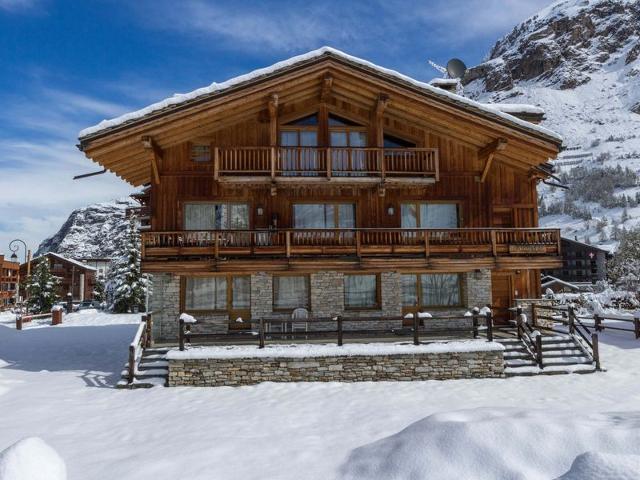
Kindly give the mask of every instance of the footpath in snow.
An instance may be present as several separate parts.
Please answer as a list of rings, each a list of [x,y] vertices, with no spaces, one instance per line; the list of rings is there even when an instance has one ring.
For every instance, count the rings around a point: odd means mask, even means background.
[[[238,388],[156,388],[129,391],[114,389],[140,318],[136,315],[114,315],[88,311],[66,316],[63,325],[28,324],[22,332],[15,331],[12,318],[0,315],[0,452],[26,437],[39,437],[65,460],[68,480],[146,480],[170,478],[194,480],[227,479],[428,479],[474,478],[589,480],[616,478],[639,478],[640,433],[640,343],[630,334],[615,332],[601,334],[601,357],[607,372],[588,375],[543,376],[520,378],[414,382],[344,383],[270,383]]]

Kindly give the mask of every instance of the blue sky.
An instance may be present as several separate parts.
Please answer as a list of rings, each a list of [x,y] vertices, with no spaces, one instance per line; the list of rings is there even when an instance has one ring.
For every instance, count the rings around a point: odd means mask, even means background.
[[[39,242],[56,231],[74,208],[127,195],[133,189],[111,174],[73,182],[71,176],[100,169],[75,148],[78,130],[166,97],[226,79],[327,44],[426,81],[437,75],[427,63],[428,58],[441,63],[457,55],[470,65],[480,62],[496,40],[518,23],[551,2],[547,0],[387,0],[314,2],[167,0],[114,1],[110,0],[0,0],[0,235],[0,252],[8,252],[7,243],[18,236],[35,249]]]

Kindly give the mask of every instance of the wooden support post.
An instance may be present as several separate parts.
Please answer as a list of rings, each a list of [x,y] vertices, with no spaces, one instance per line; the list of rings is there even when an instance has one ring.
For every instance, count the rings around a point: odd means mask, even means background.
[[[332,177],[332,170],[333,166],[332,161],[332,154],[331,149],[332,148],[328,147],[325,150],[325,155],[326,155],[325,159],[326,167],[326,178],[330,180]]]
[[[214,257],[217,261],[219,258],[219,234],[218,232],[214,232]]]
[[[472,319],[473,333],[473,337],[474,339],[478,338],[479,333],[478,326],[478,319],[477,315],[474,314]]]
[[[535,339],[536,343],[536,352],[537,362],[540,369],[544,369],[543,363],[542,342],[542,335],[538,334]]]
[[[486,315],[487,336],[487,338],[489,342],[493,342],[493,321],[492,314],[489,310]]]
[[[179,330],[178,334],[179,338],[179,349],[180,351],[184,351],[184,320],[180,319],[179,320]]]
[[[423,230],[424,238],[424,248],[425,258],[429,260],[430,252],[430,248],[429,231],[425,230],[424,232]]]
[[[271,177],[273,183],[275,181],[276,173],[276,160],[277,152],[276,147],[271,147],[270,150],[270,159]]]
[[[291,254],[291,237],[290,235],[291,233],[288,229],[285,233],[286,247],[286,257],[289,258],[290,258]]]
[[[636,339],[640,339],[640,318],[638,317],[634,317],[634,327],[635,337]]]
[[[219,180],[220,172],[220,151],[219,147],[214,147],[214,180],[217,181]]]
[[[260,349],[264,348],[265,344],[265,333],[264,318],[261,317],[259,321],[259,347]]]
[[[507,145],[507,140],[503,138],[498,138],[489,144],[478,151],[478,158],[481,160],[487,159],[486,160],[485,166],[481,175],[478,180],[481,183],[483,183],[488,175],[489,171],[494,159],[495,155],[497,152],[505,149]]]
[[[163,158],[163,153],[160,147],[155,143],[154,139],[150,136],[143,136],[142,139],[143,147],[151,152],[151,156],[150,160],[152,177],[155,184],[160,184],[159,163]]]
[[[133,382],[135,378],[135,354],[136,348],[133,344],[129,346],[128,370],[128,382],[129,384],[133,383]]]
[[[358,258],[362,257],[361,256],[361,232],[360,230],[356,230],[356,253]]]
[[[602,317],[601,317],[597,314],[594,315],[594,320],[595,330],[599,332],[600,331],[604,330],[603,326],[602,325]]]
[[[592,336],[592,344],[593,356],[597,372],[601,370],[600,358],[599,355],[599,341],[597,333],[593,333]]]
[[[497,255],[497,248],[496,231],[492,229],[490,232],[491,240],[492,252],[492,254],[495,258]]]
[[[417,312],[413,314],[413,339],[414,345],[418,345],[420,344],[419,335],[419,328],[420,320]]]
[[[571,305],[569,305],[568,310],[568,319],[569,333],[573,335],[574,333],[575,335],[575,318],[574,307]]]
[[[532,327],[535,328],[537,327],[537,305],[536,303],[532,303],[531,310],[532,308]]]
[[[16,317],[16,330],[20,330],[19,331],[23,329],[23,321],[22,316],[21,314],[17,314]]]
[[[338,315],[340,316],[335,317],[337,318],[337,333],[338,337],[337,339],[338,343],[338,347],[343,345],[343,321],[342,316]]]

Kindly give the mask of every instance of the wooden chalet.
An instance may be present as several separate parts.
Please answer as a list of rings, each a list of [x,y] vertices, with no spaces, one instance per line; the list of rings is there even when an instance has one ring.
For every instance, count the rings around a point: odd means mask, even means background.
[[[561,267],[559,230],[538,228],[536,185],[549,174],[545,162],[556,157],[562,142],[556,134],[534,123],[326,47],[234,79],[164,101],[80,132],[80,148],[86,156],[132,185],[146,187],[137,198],[143,203],[148,227],[141,232],[143,269],[155,277],[151,306],[155,313],[156,338],[175,339],[177,315],[186,311],[224,331],[241,326],[240,319],[289,314],[302,307],[315,316],[344,314],[367,316],[400,315],[417,311],[462,311],[475,306],[511,307],[515,298],[540,295],[540,270]]]
[[[3,254],[0,254],[0,310],[8,308],[14,305],[16,300],[17,288],[19,281],[19,263],[5,259]]]

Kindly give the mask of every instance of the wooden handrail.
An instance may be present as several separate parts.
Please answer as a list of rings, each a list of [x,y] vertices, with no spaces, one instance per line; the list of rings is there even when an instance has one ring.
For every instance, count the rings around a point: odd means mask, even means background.
[[[150,314],[143,316],[137,330],[133,340],[129,346],[129,350],[127,370],[127,380],[130,385],[135,381],[135,375],[138,363],[138,358],[142,355],[142,350],[148,346],[149,342],[149,337],[151,333],[148,328],[150,320],[146,317],[150,317]]]

